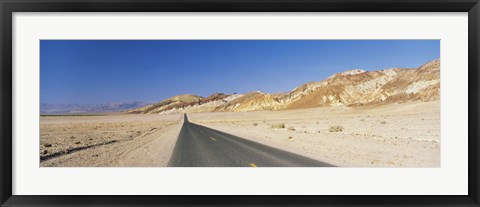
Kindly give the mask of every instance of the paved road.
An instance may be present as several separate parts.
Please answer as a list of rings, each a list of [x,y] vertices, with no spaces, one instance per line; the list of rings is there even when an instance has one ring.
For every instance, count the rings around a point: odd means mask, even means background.
[[[172,167],[333,167],[332,165],[267,146],[216,130],[192,123],[188,121],[187,115],[184,115],[184,123],[181,130],[168,165]]]

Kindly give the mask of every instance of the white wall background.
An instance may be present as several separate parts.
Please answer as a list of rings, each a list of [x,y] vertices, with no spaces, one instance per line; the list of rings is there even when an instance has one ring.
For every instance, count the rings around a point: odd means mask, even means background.
[[[13,62],[14,114],[13,195],[78,194],[102,195],[125,194],[267,194],[358,195],[383,194],[413,195],[420,194],[435,195],[444,194],[467,195],[467,156],[468,116],[467,13],[461,13],[70,13],[15,13],[13,18],[14,54]],[[39,39],[441,39],[441,168],[160,168],[39,168]]]

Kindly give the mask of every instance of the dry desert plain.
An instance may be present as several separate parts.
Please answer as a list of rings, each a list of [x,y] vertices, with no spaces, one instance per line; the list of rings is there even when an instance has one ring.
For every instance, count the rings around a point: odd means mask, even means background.
[[[216,112],[188,114],[188,121],[266,145],[341,167],[440,167],[440,101],[429,102],[399,103],[377,106],[349,107],[344,106],[272,111],[236,112]],[[113,114],[93,116],[40,116],[40,167],[162,167],[167,165],[183,123],[183,114]]]

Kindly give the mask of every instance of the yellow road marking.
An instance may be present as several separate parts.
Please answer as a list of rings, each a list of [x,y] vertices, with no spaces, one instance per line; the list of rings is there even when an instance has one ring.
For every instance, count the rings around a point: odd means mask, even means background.
[[[212,139],[214,141],[216,141],[216,139],[212,137],[209,138]]]
[[[253,167],[257,167],[254,163],[250,163],[250,166]]]

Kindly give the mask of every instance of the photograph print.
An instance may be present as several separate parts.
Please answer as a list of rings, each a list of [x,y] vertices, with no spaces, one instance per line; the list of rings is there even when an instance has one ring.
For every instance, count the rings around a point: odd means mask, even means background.
[[[40,40],[40,117],[39,167],[285,167],[440,168],[440,40]]]

